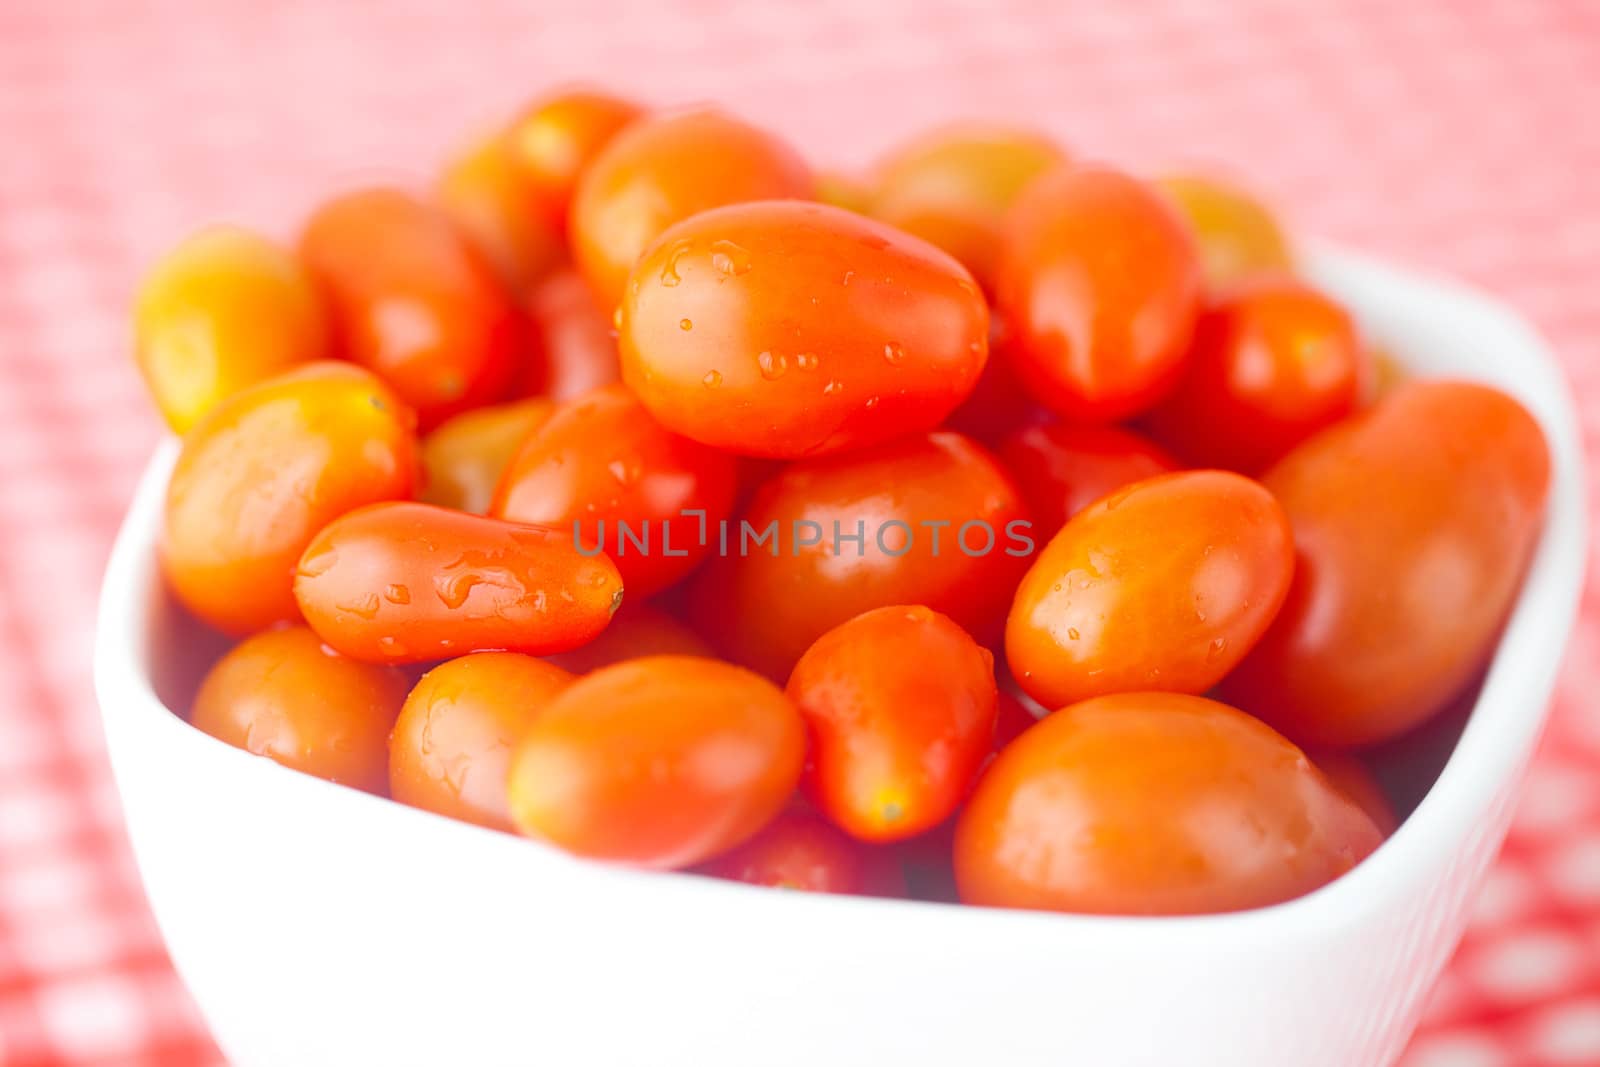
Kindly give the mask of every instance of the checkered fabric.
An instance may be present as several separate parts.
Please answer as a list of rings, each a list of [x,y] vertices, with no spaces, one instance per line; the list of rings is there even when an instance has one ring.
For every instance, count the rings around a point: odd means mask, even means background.
[[[140,269],[184,232],[221,217],[288,236],[319,196],[373,175],[426,176],[445,150],[550,84],[590,79],[655,104],[712,98],[791,137],[821,165],[856,168],[897,139],[953,117],[1003,117],[1050,130],[1078,152],[1142,167],[1201,161],[1234,169],[1280,203],[1302,229],[1482,284],[1527,313],[1556,344],[1582,400],[1590,443],[1600,431],[1600,217],[1592,194],[1600,156],[1600,8],[1582,0],[1328,0],[1171,0],[1134,4],[1050,0],[806,0],[783,6],[703,0],[492,0],[430,4],[417,0],[0,0],[0,675],[0,1064],[213,1064],[219,1057],[165,956],[132,868],[106,766],[88,668],[96,589],[114,527],[159,428],[131,366],[127,306]],[[1600,585],[1591,584],[1548,736],[1510,842],[1479,903],[1474,924],[1405,1061],[1408,1067],[1529,1067],[1600,1063]]]

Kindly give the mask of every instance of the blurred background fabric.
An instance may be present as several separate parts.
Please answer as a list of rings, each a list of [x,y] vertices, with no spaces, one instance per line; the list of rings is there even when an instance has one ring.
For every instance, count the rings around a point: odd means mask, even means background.
[[[587,80],[658,105],[711,99],[794,140],[819,167],[857,169],[908,135],[955,118],[991,118],[1040,127],[1078,153],[1145,169],[1192,162],[1223,167],[1277,202],[1298,229],[1481,285],[1531,317],[1561,354],[1581,402],[1590,454],[1600,432],[1600,120],[1600,5],[1590,0],[1329,0],[1165,0],[1134,4],[1048,0],[812,0],[783,6],[706,0],[488,0],[433,4],[412,0],[0,0],[0,672],[0,1065],[218,1063],[218,1058],[146,912],[107,770],[88,666],[98,583],[119,516],[160,430],[131,362],[128,305],[141,269],[198,224],[225,218],[290,238],[311,207],[333,190],[377,176],[426,180],[445,152],[550,86]],[[1600,1063],[1600,586],[1591,578],[1549,731],[1509,844],[1405,1062],[1408,1067],[1527,1067]]]

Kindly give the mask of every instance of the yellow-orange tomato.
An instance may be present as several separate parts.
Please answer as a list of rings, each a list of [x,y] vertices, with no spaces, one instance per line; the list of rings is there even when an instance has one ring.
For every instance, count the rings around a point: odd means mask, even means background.
[[[1301,896],[1339,877],[1377,848],[1382,837],[1364,812],[1329,783],[1297,748],[1262,723],[1232,708],[1200,697],[1166,693],[1125,693],[1082,702],[1044,718],[1004,750],[980,781],[957,823],[954,867],[963,903],[1085,913],[1138,914],[1197,914],[1261,907]]]
[[[1174,209],[1151,188],[1128,176],[1106,168],[1068,166],[1036,180],[1026,188],[1008,215],[996,285],[997,313],[1006,319],[1007,352],[1023,381],[1047,407],[1078,421],[1110,422],[1136,415],[1158,401],[1177,381],[1199,311],[1202,285],[1200,260],[1193,236]]]
[[[568,672],[537,658],[510,652],[482,652],[447,661],[425,674],[406,698],[390,737],[388,770],[391,795],[400,802],[495,829],[513,830],[506,791],[512,752],[542,707],[574,681]]]
[[[1217,292],[1254,273],[1288,271],[1295,266],[1290,244],[1273,214],[1264,204],[1238,186],[1216,178],[1196,175],[1176,175],[1157,179],[1156,185],[1184,215],[1198,240],[1207,287]]]
[[[590,289],[578,273],[569,267],[554,271],[532,288],[527,298],[532,346],[538,349],[539,358],[526,360],[514,390],[517,395],[547,397],[558,401],[568,399],[621,379],[615,331],[610,318],[600,310]]]
[[[325,526],[305,549],[294,578],[294,596],[308,623],[334,648],[366,661],[396,663],[424,662],[473,651],[506,650],[538,655],[568,650],[590,641],[602,631],[622,601],[623,589],[617,570],[605,554],[583,555],[568,531],[506,522],[419,503],[387,503],[359,509]]]
[[[1248,652],[1274,618],[1287,593],[1294,570],[1294,544],[1287,515],[1267,490],[1247,478],[1221,471],[1191,471],[1162,475],[1132,484],[1096,502],[1069,521],[1038,556],[1018,588],[1006,628],[1006,654],[1021,689],[1049,709],[1091,697],[1130,690],[1154,690],[1198,694],[1210,689]]]
[[[834,824],[858,839],[879,843],[905,840],[941,824],[955,811],[980,767],[992,752],[998,709],[992,655],[947,617],[920,606],[890,606],[866,612],[827,632],[804,653],[792,672],[786,690],[806,721],[812,748],[803,787],[809,800]]]
[[[492,260],[509,286],[520,287],[529,285],[559,264],[565,253],[556,213],[544,209],[531,179],[523,172],[504,131],[481,138],[447,163],[437,185],[438,200],[453,221]]]
[[[1283,610],[1256,648],[1223,683],[1228,698],[1305,745],[1339,748],[1367,745],[1400,735],[1444,708],[1478,673],[1512,604],[1543,519],[1550,460],[1540,426],[1516,400],[1488,386],[1436,380],[1402,385],[1368,411],[1310,438],[1267,471],[1262,482],[1287,509],[1301,563]]]
[[[658,608],[631,601],[620,609],[603,632],[591,641],[570,651],[544,657],[574,674],[586,674],[603,667],[626,660],[663,655],[716,658],[710,646],[685,624]]]
[[[549,418],[556,407],[552,402],[538,397],[479,408],[454,416],[426,435],[420,444],[425,480],[420,498],[425,502],[478,514],[487,513],[502,472],[527,437]]]
[[[1366,813],[1384,838],[1391,836],[1398,827],[1399,820],[1385,791],[1370,769],[1356,757],[1346,753],[1331,752],[1313,754],[1313,762],[1331,783]]]
[[[258,384],[224,400],[186,436],[168,487],[159,551],[163,571],[176,596],[194,615],[227,634],[241,635],[299,617],[291,589],[297,560],[320,528],[348,510],[379,501],[411,497],[417,464],[412,412],[372,374],[347,364],[319,362]]]
[[[522,831],[580,855],[655,868],[679,868],[701,863],[748,840],[780,813],[793,794],[804,760],[805,730],[797,710],[774,685],[749,672],[711,659],[666,656],[631,660],[605,668],[576,681],[536,716],[514,756],[510,781],[512,817]]]
[[[987,639],[1003,614],[1033,547],[1021,498],[996,460],[973,442],[956,434],[938,433],[906,438],[868,451],[790,464],[757,490],[739,522],[729,524],[725,543],[718,532],[718,553],[690,585],[691,612],[696,625],[724,654],[775,679],[785,679],[799,656],[826,631],[870,609],[896,604],[919,603],[948,615],[968,631]]]
[[[954,259],[926,243],[854,213],[820,204],[772,201],[733,205],[705,212],[668,229],[640,261],[621,304],[619,339],[624,380],[664,426],[698,441],[747,455],[792,458],[857,448],[936,426],[972,391],[987,359],[987,305],[969,275]]]
[[[338,350],[342,355],[378,373],[416,410],[425,429],[451,415],[502,396],[516,371],[521,324],[494,268],[439,209],[395,189],[373,188],[333,198],[314,214],[300,239],[301,256],[330,298]]]
[[[611,140],[579,178],[571,206],[570,235],[574,258],[602,304],[609,307],[622,297],[628,277],[642,253],[672,224],[713,207],[754,200],[812,197],[816,186],[808,166],[792,148],[765,132],[715,110],[697,110],[643,118],[631,124]]]
[[[157,263],[144,280],[137,299],[135,328],[137,362],[162,416],[177,433],[184,433],[223,398],[296,365],[326,357],[330,346],[326,315],[311,279],[288,250],[247,230],[219,226],[190,237]]]
[[[861,179],[841,172],[827,171],[818,174],[816,180],[816,199],[823,203],[864,214],[868,213],[872,192]]]
[[[565,235],[569,209],[579,177],[612,138],[643,113],[636,104],[604,93],[578,89],[561,92],[533,103],[512,123],[506,140],[523,180],[529,185],[530,197],[558,235]]]
[[[382,794],[387,781],[387,739],[405,698],[406,681],[396,669],[350,660],[324,645],[314,633],[301,625],[259,633],[236,646],[209,670],[196,695],[189,718],[195,727],[236,747],[321,778]]]

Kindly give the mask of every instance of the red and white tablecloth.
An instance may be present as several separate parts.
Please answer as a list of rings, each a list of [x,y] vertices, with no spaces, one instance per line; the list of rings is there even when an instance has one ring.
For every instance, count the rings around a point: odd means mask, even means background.
[[[1004,117],[1048,129],[1077,151],[1144,167],[1198,160],[1232,167],[1281,204],[1301,228],[1482,284],[1530,315],[1560,351],[1582,403],[1590,446],[1600,434],[1600,4],[1578,0],[1171,0],[1134,4],[1053,0],[804,0],[785,6],[693,0],[491,0],[430,4],[415,0],[0,0],[0,1064],[189,1064],[219,1060],[151,922],[130,860],[105,760],[88,668],[96,589],[116,522],[159,429],[131,365],[127,307],[140,267],[196,224],[225,217],[286,235],[329,188],[374,176],[422,176],[460,138],[553,83],[592,79],[655,104],[712,98],[795,139],[820,165],[857,167],[894,139],[954,117]],[[1406,1062],[1407,1067],[1527,1067],[1600,1063],[1600,588],[1591,581],[1549,734],[1508,847]]]

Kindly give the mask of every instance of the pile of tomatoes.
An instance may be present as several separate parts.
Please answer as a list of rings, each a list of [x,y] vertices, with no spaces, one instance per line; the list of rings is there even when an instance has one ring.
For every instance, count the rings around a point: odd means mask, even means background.
[[[190,718],[204,732],[293,768],[480,825],[523,833],[587,858],[817,891],[952,896],[968,903],[1096,913],[1196,913],[1262,906],[1314,890],[1372,853],[1395,820],[1356,753],[1414,730],[1467,689],[1490,652],[1540,528],[1549,464],[1539,426],[1513,398],[1474,383],[1397,381],[1337,302],[1295,275],[1293,253],[1270,213],[1238,189],[1201,177],[1147,181],[1086,160],[1031,132],[992,125],[943,130],[895,152],[863,180],[818,175],[781,139],[715,109],[653,112],[598,92],[545,97],[450,163],[429,193],[374,187],[338,195],[313,213],[292,249],[241,229],[211,229],[177,247],[147,278],[137,308],[138,361],[182,445],[167,495],[159,557],[173,594],[193,615],[238,642],[201,681]]]

